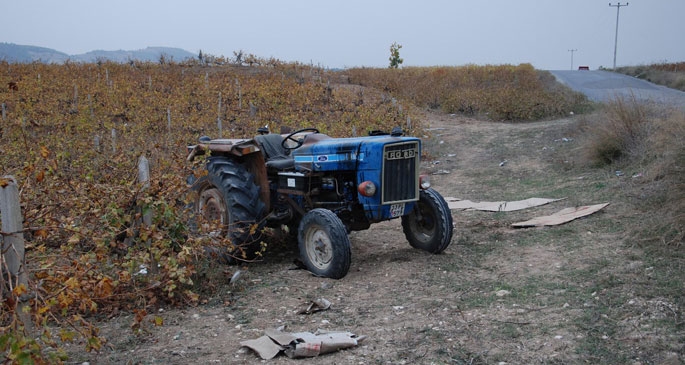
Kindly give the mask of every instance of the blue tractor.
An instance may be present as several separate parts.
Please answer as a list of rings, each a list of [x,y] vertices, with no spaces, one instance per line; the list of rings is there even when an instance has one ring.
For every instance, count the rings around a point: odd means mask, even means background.
[[[348,273],[351,261],[351,250],[348,232],[368,229],[374,223],[399,218],[410,246],[436,254],[445,250],[451,242],[453,231],[452,215],[444,198],[432,188],[426,176],[420,174],[421,139],[406,136],[396,127],[392,133],[373,132],[364,137],[333,138],[313,128],[301,129],[288,134],[274,134],[261,127],[254,139],[211,139],[202,136],[199,143],[189,147],[188,160],[206,153],[206,174],[190,181],[197,194],[196,213],[207,221],[214,221],[223,235],[231,239],[235,248],[224,254],[234,258],[251,259],[258,250],[263,227],[288,227],[291,233],[296,233],[301,260],[309,271],[319,276],[340,279]]]

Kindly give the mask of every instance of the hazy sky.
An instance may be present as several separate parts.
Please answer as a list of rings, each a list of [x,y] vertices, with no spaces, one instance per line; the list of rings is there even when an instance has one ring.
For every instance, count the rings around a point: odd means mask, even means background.
[[[335,1],[319,0],[194,1],[118,0],[1,0],[0,42],[48,47],[70,54],[78,54],[93,50],[133,50],[153,46],[179,47],[194,53],[200,51],[215,55],[232,56],[237,49],[263,57],[317,64],[327,67],[387,67],[391,44],[396,41],[404,47],[399,51],[405,66],[532,63],[538,69],[570,69],[572,49],[577,49],[573,54],[574,69],[579,65],[612,67],[613,61],[616,8],[601,0],[453,0],[392,1],[358,0]],[[620,9],[617,66],[685,61],[685,0],[634,0]]]

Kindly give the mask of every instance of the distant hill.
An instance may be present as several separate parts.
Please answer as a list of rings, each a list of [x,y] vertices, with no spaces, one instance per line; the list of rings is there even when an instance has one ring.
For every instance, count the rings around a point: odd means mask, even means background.
[[[61,63],[68,59],[70,55],[51,49],[42,47],[23,45],[19,45],[8,43],[0,43],[0,60],[4,60],[10,62],[14,62],[21,63],[39,61],[47,63]]]
[[[70,55],[49,48],[25,45],[20,45],[9,43],[0,43],[0,59],[8,62],[25,63],[35,62],[54,63],[63,63],[68,60],[78,62],[84,62],[88,63],[103,60],[107,60],[115,62],[127,62],[131,60],[141,61],[158,62],[163,55],[168,60],[179,62],[187,59],[196,57],[198,55],[179,48],[165,47],[148,47],[144,49],[131,51],[123,50],[111,51],[97,50],[77,55]]]
[[[167,60],[182,61],[187,59],[196,57],[197,55],[179,48],[161,47],[148,47],[144,49],[132,51],[121,50],[115,51],[111,51],[97,50],[88,52],[84,54],[72,56],[71,60],[86,62],[94,62],[101,59],[105,59],[116,62],[127,62],[131,60],[158,62],[163,54]]]

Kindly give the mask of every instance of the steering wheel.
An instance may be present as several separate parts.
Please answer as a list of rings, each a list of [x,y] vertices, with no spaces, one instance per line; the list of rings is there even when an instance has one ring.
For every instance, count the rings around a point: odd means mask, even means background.
[[[294,135],[305,132],[320,133],[318,129],[314,128],[305,128],[293,132],[289,134],[285,137],[281,143],[281,145],[284,149],[288,151],[296,149],[302,146],[305,140],[301,139],[297,139],[293,138]],[[292,147],[287,144],[289,140],[296,143],[296,146]]]

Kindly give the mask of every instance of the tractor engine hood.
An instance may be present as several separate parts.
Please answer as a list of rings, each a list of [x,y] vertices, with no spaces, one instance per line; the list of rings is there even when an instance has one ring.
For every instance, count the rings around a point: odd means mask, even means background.
[[[387,135],[379,136],[347,138],[333,138],[321,140],[311,144],[305,144],[292,152],[297,170],[302,172],[309,171],[315,172],[324,171],[348,171],[372,169],[378,169],[383,159],[383,145],[413,141],[421,141],[417,138],[411,137],[394,137]]]

